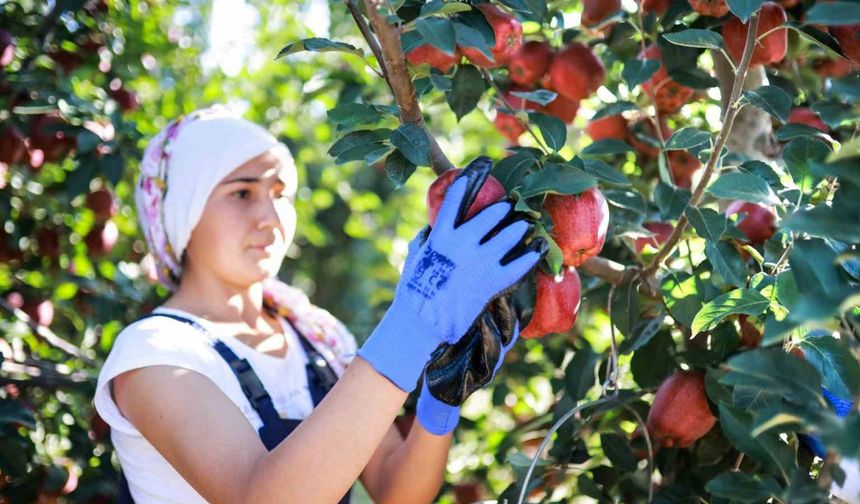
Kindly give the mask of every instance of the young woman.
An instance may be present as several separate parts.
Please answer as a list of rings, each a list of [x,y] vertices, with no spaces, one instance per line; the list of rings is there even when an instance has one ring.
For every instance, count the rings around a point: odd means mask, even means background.
[[[218,108],[200,110],[173,122],[148,143],[135,197],[141,225],[162,281],[173,293],[159,308],[121,331],[101,372],[94,401],[98,412],[112,428],[111,438],[123,470],[123,502],[348,503],[350,487],[359,478],[375,503],[431,502],[441,485],[453,429],[460,409],[438,399],[424,386],[420,395],[416,425],[404,440],[392,424],[410,391],[414,390],[434,350],[458,342],[492,299],[526,274],[540,258],[542,252],[521,242],[530,233],[527,223],[510,219],[511,203],[499,201],[464,222],[462,217],[473,196],[469,169],[449,187],[434,228],[413,240],[391,308],[358,352],[350,332],[327,312],[312,305],[302,293],[274,279],[297,227],[292,200],[298,185],[290,152],[264,129]],[[509,346],[496,354],[494,373]]]

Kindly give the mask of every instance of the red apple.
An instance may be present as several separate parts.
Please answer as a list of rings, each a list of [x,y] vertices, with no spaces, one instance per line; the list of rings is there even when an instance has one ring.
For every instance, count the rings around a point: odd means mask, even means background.
[[[742,314],[738,317],[741,333],[741,347],[746,348],[754,348],[758,347],[763,335],[763,331],[753,322],[755,318],[751,321],[749,316]]]
[[[849,75],[852,71],[852,65],[850,61],[844,58],[838,57],[839,58],[829,59],[822,58],[814,60],[812,64],[814,72],[822,78],[830,77],[837,78]]]
[[[597,255],[601,250],[605,241],[608,226],[609,216],[608,204],[598,188],[594,187],[577,195],[561,195],[551,194],[546,197],[543,205],[552,220],[553,226],[552,236],[561,249],[564,259],[564,264],[570,266],[579,266],[590,258]]]
[[[667,11],[669,7],[671,0],[644,0],[641,4],[641,8],[644,13],[654,13],[658,15],[661,15]]]
[[[103,222],[109,219],[116,214],[118,207],[112,193],[107,188],[103,188],[88,194],[87,193],[85,206],[94,212],[97,222]]]
[[[58,231],[54,228],[43,228],[36,232],[36,240],[38,247],[39,254],[46,257],[57,258],[60,253],[60,237]]]
[[[684,189],[691,189],[692,185],[692,181],[697,172],[701,169],[701,163],[697,157],[687,151],[677,150],[667,152],[669,167],[672,174],[675,185]]]
[[[520,119],[513,115],[505,112],[497,111],[493,123],[497,130],[511,142],[511,144],[518,144],[518,140],[521,134],[525,132],[526,128]]]
[[[15,40],[11,33],[6,30],[0,30],[0,68],[6,67],[14,61],[16,46]]]
[[[125,113],[131,112],[135,110],[139,107],[139,98],[136,92],[121,88],[116,90],[111,90],[110,95],[119,105],[122,111]]]
[[[572,266],[563,269],[560,275],[554,276],[539,270],[536,274],[536,280],[537,290],[534,310],[530,322],[521,332],[522,337],[527,339],[540,337],[550,334],[567,332],[573,327],[576,321],[581,301],[581,282],[577,271]]]
[[[570,100],[578,102],[594,93],[605,81],[606,71],[602,62],[592,51],[588,46],[574,41],[566,46],[554,56],[551,62],[549,71],[551,88],[559,94]]]
[[[94,257],[99,257],[108,254],[116,244],[119,236],[119,232],[116,224],[111,221],[108,221],[102,224],[98,224],[93,227],[84,239],[89,254]]]
[[[487,68],[493,68],[502,66],[508,63],[513,56],[522,47],[522,25],[516,18],[495,5],[488,3],[484,3],[476,6],[484,15],[494,32],[495,38],[495,45],[491,50],[493,61],[489,60],[481,51],[473,47],[460,47],[461,51],[471,62],[480,67]]]
[[[83,57],[76,53],[61,49],[56,49],[48,52],[48,56],[58,65],[62,68],[64,73],[68,74],[80,66],[84,61]]]
[[[660,64],[659,69],[653,74],[651,78],[642,84],[643,91],[654,100],[658,112],[669,114],[676,112],[693,97],[695,90],[680,84],[671,79],[661,57],[661,52],[657,44],[651,44],[644,52],[640,52],[639,59],[659,60]]]
[[[585,128],[586,133],[595,141],[606,139],[613,139],[625,141],[628,134],[628,127],[627,120],[620,114],[618,115],[611,115],[592,120]]]
[[[484,492],[482,483],[478,482],[463,482],[453,485],[455,504],[473,504],[484,500],[483,496]]]
[[[746,214],[737,226],[740,230],[748,239],[750,243],[758,245],[770,238],[774,234],[775,230],[774,222],[776,217],[776,213],[772,208],[757,204],[738,200],[733,202],[726,208],[725,213],[728,216],[734,215],[740,213]]]
[[[622,10],[621,5],[621,0],[583,0],[583,13],[581,19],[582,25],[590,28],[598,25],[608,17]]]
[[[453,169],[447,171],[439,176],[431,185],[428,190],[427,197],[428,221],[431,226],[435,225],[436,218],[443,201],[447,189],[461,171],[460,169]],[[465,219],[469,219],[485,207],[504,198],[507,194],[502,184],[493,176],[489,175],[480,189],[473,202],[466,212]]]
[[[628,141],[641,156],[643,163],[655,158],[659,153],[659,148],[644,139],[644,137],[651,137],[656,143],[658,136],[656,122],[652,117],[645,115],[641,115],[632,122],[628,130]],[[660,116],[660,123],[662,136],[664,141],[668,140],[671,136],[672,132],[667,123],[664,116]]]
[[[697,12],[705,16],[720,17],[727,15],[729,10],[726,0],[689,0],[691,7]]]
[[[509,74],[512,81],[517,84],[525,86],[532,86],[542,77],[546,74],[553,56],[552,48],[548,42],[544,41],[528,41],[511,58],[508,64]]]
[[[764,33],[769,32],[757,45],[753,51],[750,66],[780,63],[786,56],[788,39],[787,28],[773,30],[786,23],[788,18],[782,5],[772,2],[766,2],[762,4],[757,34],[760,38]],[[739,18],[733,16],[722,26],[722,33],[728,53],[736,63],[740,62],[745,45],[748,25],[741,22]]]
[[[57,162],[65,158],[76,145],[75,138],[65,133],[61,128],[65,125],[65,121],[60,117],[59,111],[54,111],[49,113],[36,116],[32,121],[30,125],[30,145],[32,149],[37,149],[43,151],[44,155],[44,160],[48,162]]]
[[[570,100],[558,94],[555,99],[543,108],[543,112],[561,119],[564,123],[568,124],[572,123],[579,109],[579,102]]]
[[[715,425],[716,419],[711,412],[705,392],[704,375],[701,371],[676,371],[659,386],[646,422],[651,439],[664,447],[684,448],[689,446],[702,437]]]
[[[828,27],[829,32],[838,40],[843,52],[848,59],[855,64],[860,64],[860,38],[858,38],[858,30],[860,30],[860,23],[855,25],[839,26],[832,26]]]
[[[655,234],[650,237],[637,238],[634,243],[634,247],[638,255],[641,254],[647,244],[657,250],[662,244],[666,242],[674,229],[674,226],[668,223],[658,222],[645,222],[642,227]]]
[[[6,163],[10,165],[15,165],[21,162],[26,154],[26,147],[25,138],[22,132],[14,125],[9,124],[0,134],[0,162]]]
[[[408,52],[406,56],[408,61],[414,65],[426,64],[441,71],[441,72],[446,73],[455,65],[459,63],[462,58],[459,48],[455,48],[454,54],[450,55],[430,44],[424,44],[414,48]]]
[[[828,132],[830,130],[814,111],[807,107],[795,107],[788,116],[788,123],[804,124],[812,127],[824,132]]]

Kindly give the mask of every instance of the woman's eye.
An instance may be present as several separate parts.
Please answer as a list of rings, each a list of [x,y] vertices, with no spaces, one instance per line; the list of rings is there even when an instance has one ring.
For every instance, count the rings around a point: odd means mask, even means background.
[[[247,199],[250,195],[251,194],[250,190],[246,189],[241,189],[234,192],[234,194],[240,199]]]

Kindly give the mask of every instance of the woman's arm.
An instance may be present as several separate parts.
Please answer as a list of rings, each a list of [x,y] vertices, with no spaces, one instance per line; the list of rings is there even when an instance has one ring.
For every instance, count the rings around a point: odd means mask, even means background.
[[[271,452],[266,451],[257,433],[235,405],[210,380],[199,373],[171,366],[149,366],[124,373],[114,378],[114,397],[120,410],[195,490],[209,502],[293,502],[331,504],[339,500],[359,476],[381,443],[408,395],[376,371],[363,359],[357,357],[325,398],[288,438]]]
[[[406,439],[402,438],[396,427],[392,426],[384,441],[363,472],[361,480],[375,504],[400,503],[404,502],[417,503],[432,503],[443,483],[448,455],[453,436],[451,433],[440,436],[429,433],[419,422],[415,421]]]

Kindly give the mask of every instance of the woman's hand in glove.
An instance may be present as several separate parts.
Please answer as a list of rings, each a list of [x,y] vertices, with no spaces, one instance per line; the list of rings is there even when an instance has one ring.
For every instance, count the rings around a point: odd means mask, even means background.
[[[448,189],[438,215],[435,226],[429,234],[421,233],[413,242],[391,306],[383,319],[359,351],[359,355],[404,391],[412,391],[434,348],[443,343],[456,343],[466,332],[490,300],[523,277],[541,259],[541,252],[522,246],[522,241],[530,234],[531,224],[521,220],[509,222],[513,206],[508,200],[492,204],[464,223],[463,217],[492,166],[488,158],[478,158],[469,165]]]

